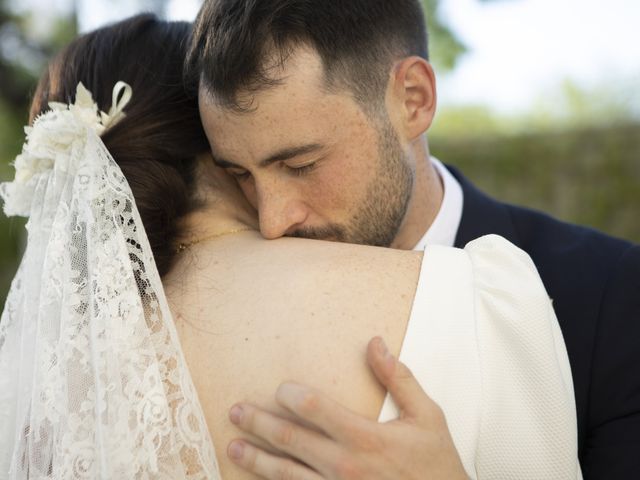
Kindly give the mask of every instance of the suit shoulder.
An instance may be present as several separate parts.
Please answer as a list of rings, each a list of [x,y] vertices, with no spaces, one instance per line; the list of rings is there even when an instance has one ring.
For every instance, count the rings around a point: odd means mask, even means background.
[[[605,234],[594,229],[565,222],[554,218],[544,213],[526,208],[508,205],[507,208],[517,232],[519,246],[529,253],[536,262],[536,257],[553,262],[560,266],[569,263],[582,263],[585,268],[589,267],[603,272],[615,269],[619,261],[627,255],[638,256],[639,247],[631,242]]]

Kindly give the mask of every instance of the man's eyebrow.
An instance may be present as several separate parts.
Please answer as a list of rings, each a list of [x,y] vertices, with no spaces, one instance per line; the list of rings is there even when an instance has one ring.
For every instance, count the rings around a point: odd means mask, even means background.
[[[279,151],[263,160],[259,162],[259,167],[265,167],[280,161],[285,161],[299,156],[318,151],[324,149],[323,145],[316,143],[293,147],[289,147]],[[221,168],[245,168],[219,156],[212,152],[214,163]]]

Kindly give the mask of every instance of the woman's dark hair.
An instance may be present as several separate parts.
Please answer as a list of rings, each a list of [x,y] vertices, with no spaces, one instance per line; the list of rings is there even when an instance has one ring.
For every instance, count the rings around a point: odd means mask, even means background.
[[[165,275],[171,267],[176,252],[176,238],[180,232],[180,219],[195,207],[192,195],[196,156],[209,148],[199,117],[196,92],[187,90],[183,82],[183,65],[192,24],[184,22],[165,22],[145,13],[80,36],[57,55],[41,78],[33,99],[30,114],[30,121],[47,110],[50,100],[69,104],[75,100],[76,87],[80,81],[91,92],[101,111],[108,111],[111,105],[113,86],[121,80],[132,86],[133,96],[125,109],[126,117],[102,134],[102,140],[122,170],[132,190],[161,276]]]
[[[274,76],[275,67],[281,66],[295,48],[304,45],[315,50],[323,62],[326,87],[348,90],[366,111],[370,111],[384,102],[384,95],[393,61],[414,55],[428,59],[427,35],[423,12],[419,0],[205,0],[194,25],[193,36],[187,60],[187,72],[191,82],[201,82],[203,88],[223,105],[236,110],[246,110],[247,106],[238,100],[238,93],[253,93],[278,83],[280,79]]]

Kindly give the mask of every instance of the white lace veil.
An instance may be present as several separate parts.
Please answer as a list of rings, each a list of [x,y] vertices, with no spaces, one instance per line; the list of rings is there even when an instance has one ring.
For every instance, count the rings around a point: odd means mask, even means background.
[[[0,187],[6,215],[28,216],[28,240],[25,254],[10,290],[0,322],[0,479],[95,479],[190,479],[219,478],[212,442],[179,343],[152,253],[129,185],[98,135],[122,116],[122,110],[131,95],[131,88],[120,81],[114,89],[114,101],[109,115],[99,111],[90,94],[80,83],[74,105],[50,104],[52,109],[37,119],[32,128],[27,128],[27,142],[15,162],[16,179]]]

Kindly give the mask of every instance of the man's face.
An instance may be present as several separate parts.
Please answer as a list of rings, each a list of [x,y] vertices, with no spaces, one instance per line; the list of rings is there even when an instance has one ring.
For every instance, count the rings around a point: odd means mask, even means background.
[[[405,216],[413,186],[414,172],[386,115],[377,121],[366,115],[347,92],[329,93],[323,89],[323,71],[319,57],[310,51],[301,49],[291,56],[283,72],[283,83],[258,93],[253,99],[252,110],[241,113],[218,105],[206,92],[200,92],[200,112],[216,163],[236,178],[248,201],[258,210],[261,234],[270,239],[286,235],[382,246],[389,246],[395,237]]]

